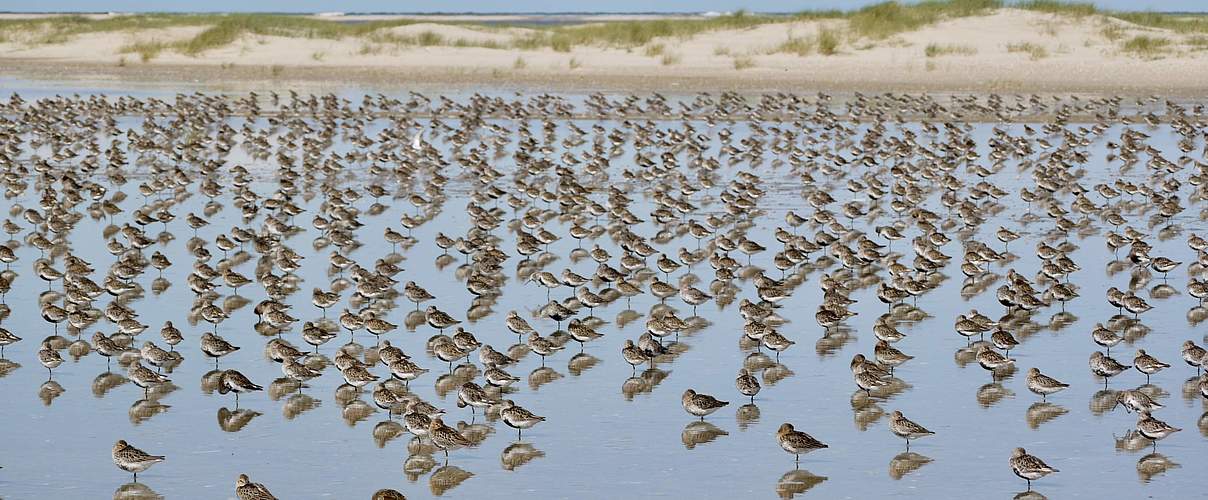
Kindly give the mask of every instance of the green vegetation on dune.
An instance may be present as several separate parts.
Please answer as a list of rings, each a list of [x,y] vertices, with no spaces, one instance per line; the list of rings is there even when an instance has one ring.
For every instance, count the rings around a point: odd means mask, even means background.
[[[1208,16],[1102,11],[1090,3],[1049,0],[924,0],[916,3],[884,2],[849,11],[830,10],[808,11],[786,15],[751,14],[743,11],[721,16],[599,22],[565,26],[501,25],[484,26],[469,22],[432,21],[413,18],[350,23],[298,15],[264,14],[143,14],[93,18],[77,15],[22,19],[0,20],[0,41],[31,45],[63,43],[80,34],[121,31],[132,32],[185,26],[200,27],[201,31],[186,39],[171,41],[135,41],[122,48],[122,53],[137,53],[145,62],[168,50],[192,56],[232,44],[246,35],[277,36],[314,39],[360,39],[363,53],[375,53],[383,46],[449,46],[570,52],[576,47],[587,46],[636,49],[670,39],[686,39],[706,32],[751,29],[765,24],[833,19],[815,38],[791,38],[771,51],[800,54],[837,54],[843,43],[860,39],[881,40],[944,20],[986,14],[998,8],[1011,7],[1056,15],[1075,16],[1101,15],[1145,27],[1165,29],[1182,34],[1208,34]],[[524,26],[525,31],[505,40],[473,40],[447,37],[432,31],[415,34],[397,34],[387,29],[421,22],[469,26],[486,31],[500,31]],[[1104,25],[1103,37],[1127,43],[1120,28]],[[1143,52],[1125,47],[1126,52]]]
[[[1003,6],[1000,0],[928,0],[913,4],[904,4],[891,1],[868,6],[845,15],[850,22],[850,27],[855,35],[876,39],[882,39],[903,32],[916,30],[944,19],[978,15]]]
[[[1138,35],[1126,41],[1123,45],[1123,50],[1136,55],[1144,57],[1156,57],[1164,53],[1172,42],[1169,39],[1145,35]]]

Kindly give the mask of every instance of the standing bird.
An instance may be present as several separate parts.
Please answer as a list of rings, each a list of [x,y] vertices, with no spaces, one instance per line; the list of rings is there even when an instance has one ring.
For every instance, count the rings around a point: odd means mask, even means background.
[[[221,382],[218,388],[220,394],[225,394],[233,391],[236,395],[236,408],[238,405],[239,393],[248,392],[261,391],[263,387],[252,382],[245,375],[238,371],[233,369],[229,369],[224,371],[221,377]]]
[[[1105,387],[1109,378],[1119,374],[1129,369],[1129,366],[1123,365],[1114,359],[1105,355],[1102,352],[1096,351],[1091,355],[1089,362],[1089,367],[1093,374],[1104,378]]]
[[[1136,425],[1136,429],[1142,436],[1153,441],[1154,446],[1156,449],[1156,442],[1182,429],[1173,427],[1161,420],[1155,418],[1147,411],[1142,411],[1138,412],[1138,420]]]
[[[1018,476],[1026,480],[1030,492],[1030,482],[1044,477],[1051,473],[1059,472],[1059,470],[1049,466],[1040,459],[1027,453],[1024,448],[1019,447],[1014,449],[1009,462],[1013,472]]]
[[[118,440],[112,448],[112,458],[115,465],[120,469],[134,474],[134,480],[137,481],[137,474],[146,470],[155,464],[165,460],[164,456],[151,455],[129,444],[123,440]]]
[[[214,358],[216,368],[218,365],[218,359],[240,349],[241,348],[231,344],[221,337],[212,333],[207,332],[202,334],[200,341],[201,349],[207,356]]]
[[[517,405],[511,400],[504,400],[503,407],[500,411],[500,415],[507,425],[518,430],[518,439],[520,438],[521,430],[533,427],[538,423],[546,420],[545,417],[539,416]]]
[[[692,415],[699,417],[703,421],[704,417],[729,404],[729,402],[721,401],[711,396],[704,394],[700,394],[690,388],[683,393],[681,400],[683,408]]]
[[[1041,373],[1038,368],[1032,367],[1027,371],[1026,383],[1029,390],[1035,394],[1042,395],[1042,399],[1047,399],[1047,395],[1053,394],[1069,387],[1069,384],[1064,383]]]
[[[235,484],[236,486],[235,490],[236,494],[240,500],[276,500],[276,498],[262,483],[253,483],[246,474],[240,474],[237,479]]]
[[[776,434],[777,440],[781,447],[787,452],[795,455],[797,463],[800,459],[800,455],[820,449],[828,448],[828,445],[821,442],[804,432],[795,430],[791,423],[784,423],[779,428]]]
[[[428,432],[433,444],[444,452],[447,459],[449,451],[471,446],[471,442],[457,430],[447,425],[438,417],[433,417],[429,425]]]
[[[1190,366],[1196,367],[1198,375],[1199,374],[1205,361],[1208,361],[1208,351],[1197,345],[1192,340],[1188,340],[1183,343],[1181,350],[1182,359]]]
[[[1134,363],[1133,367],[1146,375],[1146,383],[1150,383],[1150,376],[1166,368],[1171,366],[1146,353],[1144,349],[1139,349],[1134,358]]]
[[[901,411],[895,410],[891,415],[889,426],[892,433],[905,439],[909,450],[910,439],[916,439],[934,434],[935,433],[914,422],[904,417]]]
[[[640,365],[649,361],[649,358],[642,350],[635,346],[633,341],[629,339],[626,339],[621,352],[624,359],[633,369],[636,373],[636,366]]]
[[[48,369],[48,375],[53,378],[53,369],[59,366],[64,362],[59,352],[51,346],[49,340],[42,342],[41,346],[37,354],[41,364]]]
[[[761,388],[760,384],[757,378],[749,372],[747,368],[741,368],[735,382],[736,386],[740,393],[751,398],[752,404],[754,396],[760,392]]]

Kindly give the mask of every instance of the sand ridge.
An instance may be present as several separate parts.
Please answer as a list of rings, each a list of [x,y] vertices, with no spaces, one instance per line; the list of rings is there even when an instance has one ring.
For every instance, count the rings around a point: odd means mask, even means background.
[[[564,51],[518,47],[515,41],[532,33],[526,28],[421,23],[384,29],[361,38],[326,39],[244,34],[233,43],[193,55],[167,49],[145,61],[128,49],[131,43],[152,40],[170,42],[194,36],[203,27],[83,34],[55,44],[23,43],[20,36],[7,36],[0,45],[0,63],[8,77],[41,73],[103,75],[107,78],[153,78],[166,74],[189,75],[187,79],[306,78],[325,79],[336,76],[405,82],[466,81],[598,82],[599,87],[625,86],[625,81],[663,81],[670,87],[681,81],[722,88],[765,88],[783,86],[989,90],[996,89],[1076,91],[1113,89],[1194,93],[1208,87],[1208,45],[1202,37],[1134,25],[1104,16],[1068,16],[1013,9],[1000,9],[984,15],[951,19],[883,39],[842,37],[833,55],[819,54],[817,48],[803,55],[779,50],[789,39],[813,40],[823,29],[843,33],[845,19],[762,24],[751,28],[705,32],[691,37],[656,39],[641,47],[578,45]],[[1119,39],[1140,34],[1162,37],[1172,42],[1161,51],[1147,55],[1122,51]],[[436,42],[417,45],[420,36]]]

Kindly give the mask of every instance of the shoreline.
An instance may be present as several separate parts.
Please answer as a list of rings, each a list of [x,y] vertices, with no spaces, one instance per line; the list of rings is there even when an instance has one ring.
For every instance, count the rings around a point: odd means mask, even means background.
[[[807,75],[797,72],[754,71],[743,74],[691,70],[648,72],[626,68],[610,71],[559,72],[540,70],[516,71],[445,66],[291,66],[277,67],[201,64],[150,64],[132,63],[125,65],[0,58],[0,77],[27,82],[177,86],[216,90],[264,90],[294,88],[325,89],[356,88],[367,89],[465,90],[478,89],[578,92],[661,92],[684,93],[732,91],[757,93],[774,92],[880,93],[884,92],[972,94],[1005,93],[1147,96],[1154,94],[1172,97],[1206,97],[1208,78],[1194,77],[1199,71],[1162,79],[1163,84],[1141,82],[1128,86],[1110,75],[1066,74],[1059,78],[1023,78],[1008,80],[947,71],[915,75],[890,72],[875,76],[859,71]]]

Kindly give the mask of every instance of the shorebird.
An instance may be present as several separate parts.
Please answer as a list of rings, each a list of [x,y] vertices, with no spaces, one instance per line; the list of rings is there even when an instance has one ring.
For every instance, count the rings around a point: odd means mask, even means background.
[[[1012,453],[1009,463],[1013,472],[1019,477],[1027,481],[1029,492],[1031,481],[1040,479],[1059,470],[1049,466],[1040,459],[1032,455],[1028,454],[1024,448],[1016,447]]]
[[[123,440],[118,440],[112,448],[112,459],[115,465],[120,469],[124,471],[133,473],[134,480],[137,482],[137,474],[146,470],[155,464],[164,461],[166,457],[163,456],[151,455],[129,444]]]
[[[753,403],[754,398],[760,391],[761,387],[758,379],[754,376],[745,368],[739,370],[739,373],[735,381],[736,387],[742,395],[750,397],[751,402]]]
[[[516,405],[511,399],[503,401],[500,415],[505,423],[518,431],[518,439],[520,439],[522,430],[530,428],[534,426],[538,423],[546,420],[546,418],[541,416],[536,415],[525,409]]]
[[[683,393],[681,398],[681,402],[684,409],[690,414],[698,417],[703,421],[704,417],[729,404],[729,402],[721,401],[711,396],[704,394],[700,394],[690,388]]]
[[[461,321],[453,318],[449,315],[438,309],[434,306],[429,306],[425,312],[428,324],[433,327],[443,332],[444,329],[461,323]]]
[[[1109,378],[1119,374],[1127,370],[1132,367],[1120,363],[1113,358],[1107,356],[1100,352],[1096,351],[1091,355],[1089,362],[1089,366],[1092,373],[1097,376],[1104,378],[1105,388]]]
[[[145,393],[154,387],[170,382],[168,378],[145,367],[139,362],[134,362],[128,369],[128,378],[137,385],[144,389]]]
[[[1125,407],[1126,412],[1152,412],[1165,406],[1152,399],[1144,392],[1140,390],[1122,390],[1117,392],[1116,397],[1116,405]]]
[[[1165,438],[1174,433],[1183,430],[1171,426],[1165,422],[1155,418],[1146,410],[1142,410],[1138,412],[1138,420],[1136,424],[1136,430],[1143,436],[1152,441],[1155,448],[1157,441]]]
[[[64,362],[59,352],[52,347],[49,341],[43,341],[37,354],[40,362],[48,371],[48,376],[53,378],[53,369],[58,367]]]
[[[215,367],[217,367],[219,358],[227,355],[240,349],[241,348],[231,344],[221,337],[212,333],[207,332],[202,334],[200,341],[201,349],[205,355],[215,360]]]
[[[976,359],[981,367],[991,372],[993,379],[997,376],[995,372],[998,369],[1012,364],[1016,361],[999,353],[990,347],[983,346],[978,351],[976,355]]]
[[[1047,400],[1047,395],[1056,393],[1070,386],[1046,375],[1042,374],[1038,368],[1033,367],[1028,369],[1026,381],[1027,387],[1031,392],[1042,396],[1042,400]]]
[[[828,448],[828,445],[821,442],[804,432],[795,430],[791,423],[783,423],[778,429],[776,436],[779,445],[787,452],[795,455],[795,462],[799,462],[800,455],[821,449]]]
[[[428,435],[434,446],[443,451],[447,460],[449,451],[472,446],[471,442],[457,430],[444,424],[440,417],[432,417],[428,429]]]
[[[1149,383],[1151,375],[1155,374],[1165,368],[1171,367],[1170,365],[1162,362],[1156,358],[1146,353],[1145,349],[1139,349],[1134,358],[1134,363],[1133,367],[1142,373],[1146,375],[1146,383]]]
[[[223,372],[219,387],[219,394],[226,394],[229,392],[234,392],[236,396],[236,408],[238,407],[239,393],[248,392],[261,391],[263,387],[252,382],[245,375],[238,371],[233,369],[228,369]]]
[[[404,286],[404,294],[410,302],[415,303],[417,312],[418,311],[421,303],[436,298],[425,289],[416,284],[414,281],[408,281]]]
[[[633,341],[626,338],[621,353],[624,360],[633,367],[634,371],[636,371],[636,366],[640,365],[649,361],[651,359],[642,350],[635,346]]]
[[[496,402],[481,386],[471,381],[463,383],[457,392],[457,405],[459,408],[469,406],[473,414],[475,408],[482,408],[484,411]]]
[[[13,334],[6,329],[0,327],[0,359],[2,359],[4,347],[11,345],[21,340],[21,337]]]
[[[381,489],[376,491],[371,498],[371,500],[406,500],[405,495],[395,490],[386,488],[388,489]]]
[[[263,484],[251,482],[249,478],[246,474],[240,474],[235,483],[235,492],[240,500],[276,500],[276,497]]]
[[[914,422],[904,417],[901,411],[896,410],[891,414],[889,426],[892,433],[906,440],[907,451],[909,449],[910,440],[928,436],[935,433]]]
[[[527,345],[533,352],[541,356],[543,365],[545,357],[553,354],[563,349],[564,346],[556,344],[532,331],[527,338]]]
[[[1200,373],[1201,369],[1205,368],[1204,364],[1208,361],[1208,351],[1197,345],[1191,340],[1187,340],[1182,344],[1181,351],[1181,356],[1188,365],[1195,367],[1197,371],[1197,375]]]

